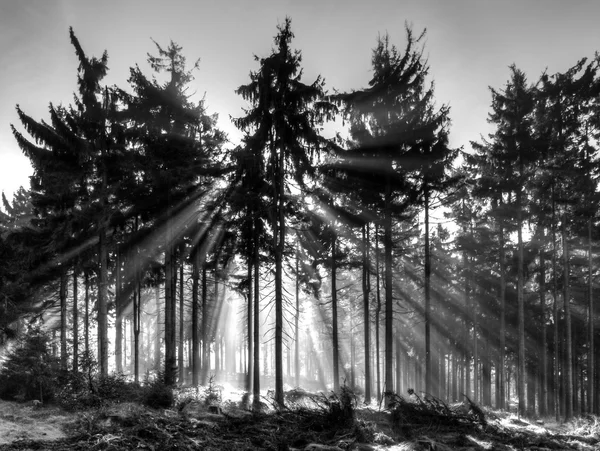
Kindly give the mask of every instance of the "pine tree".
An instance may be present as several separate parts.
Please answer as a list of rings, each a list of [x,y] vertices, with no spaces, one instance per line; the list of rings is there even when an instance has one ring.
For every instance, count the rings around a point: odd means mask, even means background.
[[[13,126],[13,133],[22,149],[31,160],[35,171],[32,180],[32,201],[36,217],[33,222],[40,240],[45,241],[49,253],[45,263],[50,263],[50,258],[55,258],[47,268],[54,269],[64,275],[69,261],[76,255],[68,250],[77,247],[81,253],[87,246],[77,246],[89,242],[94,235],[98,241],[96,266],[98,274],[98,356],[101,374],[106,375],[108,371],[108,324],[107,320],[108,290],[108,229],[114,212],[109,204],[112,183],[119,179],[120,174],[114,159],[116,153],[123,149],[122,129],[115,117],[116,107],[116,98],[112,89],[103,88],[100,84],[108,69],[106,52],[99,58],[88,58],[71,28],[69,37],[79,61],[78,78],[78,93],[75,97],[75,105],[69,108],[50,106],[51,124],[36,122],[17,107],[20,120],[27,131],[43,148],[28,141]]]
[[[525,316],[523,291],[525,282],[523,269],[524,255],[524,245],[522,235],[523,224],[526,218],[527,195],[524,190],[526,181],[530,173],[531,164],[538,158],[532,138],[532,115],[534,104],[534,89],[527,85],[525,74],[513,65],[511,69],[511,78],[502,92],[491,89],[492,97],[492,110],[489,121],[497,127],[493,137],[492,154],[487,156],[497,160],[496,167],[503,171],[501,176],[506,177],[510,190],[514,195],[515,202],[513,207],[518,239],[517,289],[518,305],[518,384],[519,414],[524,416],[526,412],[525,389],[525,334],[524,330]]]
[[[291,205],[288,189],[290,178],[301,187],[305,184],[306,178],[314,172],[309,156],[326,144],[316,128],[322,121],[322,111],[331,111],[331,106],[321,100],[324,96],[324,81],[319,77],[310,85],[302,83],[301,56],[300,51],[293,51],[290,46],[293,35],[291,28],[291,19],[286,18],[285,23],[279,27],[275,42],[276,47],[268,57],[259,59],[260,69],[250,74],[251,82],[235,91],[252,105],[246,116],[235,120],[236,125],[249,133],[256,142],[256,146],[264,152],[265,169],[270,187],[269,193],[272,242],[270,250],[275,262],[275,401],[283,406],[283,264],[286,247],[286,211]]]
[[[189,214],[198,209],[198,203],[202,204],[213,175],[220,173],[208,156],[224,142],[224,135],[214,127],[216,118],[206,115],[203,102],[193,104],[186,93],[187,86],[193,78],[192,71],[187,69],[181,47],[173,42],[165,49],[155,42],[158,56],[149,55],[148,60],[156,75],[166,71],[170,78],[164,83],[159,83],[156,78],[149,80],[137,66],[131,69],[130,83],[134,91],[134,96],[122,93],[127,107],[125,115],[134,123],[127,139],[137,148],[137,157],[142,168],[141,181],[135,190],[136,206],[134,211],[153,221],[153,228],[160,227],[164,245],[165,291],[165,380],[166,384],[174,384],[176,375],[175,282],[175,249],[182,239],[190,218],[197,218],[197,214]],[[198,61],[192,68],[198,67]]]
[[[393,389],[393,305],[392,228],[393,218],[406,219],[407,210],[417,200],[408,180],[408,174],[417,169],[412,165],[421,161],[412,159],[435,142],[437,133],[446,121],[445,109],[435,113],[432,107],[433,87],[425,87],[429,68],[423,57],[423,49],[417,49],[425,33],[415,38],[411,29],[407,27],[405,53],[400,53],[395,46],[390,44],[388,35],[379,39],[372,55],[373,76],[369,88],[355,92],[337,95],[336,99],[345,105],[345,115],[349,118],[351,138],[354,142],[354,148],[338,155],[338,167],[347,174],[348,184],[365,186],[363,192],[368,194],[367,208],[375,209],[382,217],[384,235],[385,337],[385,391],[391,393]]]

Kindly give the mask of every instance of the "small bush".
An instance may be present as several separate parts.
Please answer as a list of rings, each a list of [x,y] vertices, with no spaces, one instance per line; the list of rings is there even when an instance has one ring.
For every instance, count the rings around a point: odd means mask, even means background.
[[[20,339],[15,349],[8,355],[5,365],[0,371],[0,398],[6,399],[29,400],[37,399],[43,402],[51,401],[54,397],[60,372],[58,359],[51,355],[48,335],[37,328]]]
[[[58,404],[64,409],[70,411],[75,411],[90,408],[95,408],[101,405],[102,401],[95,391],[90,389],[88,382],[87,375],[77,372],[69,372],[62,380],[61,387],[57,394]]]
[[[147,377],[144,383],[142,400],[143,404],[149,407],[157,409],[164,408],[168,408],[172,407],[175,401],[175,397],[172,388],[164,383],[164,378],[160,373],[155,379],[151,380]]]
[[[323,413],[323,419],[327,427],[348,427],[354,424],[355,418],[355,412],[357,404],[357,399],[353,391],[348,386],[343,385],[339,394],[333,393],[328,397],[323,394],[313,397],[312,400],[315,404]]]
[[[128,382],[125,375],[121,373],[98,378],[96,390],[99,397],[106,400],[122,402],[130,401],[132,402],[139,401],[142,395],[142,390],[139,384],[132,382]]]
[[[205,397],[204,401],[207,406],[214,405],[220,405],[222,400],[222,387],[214,383],[214,375],[211,375],[209,379],[209,384],[206,388],[204,392]]]

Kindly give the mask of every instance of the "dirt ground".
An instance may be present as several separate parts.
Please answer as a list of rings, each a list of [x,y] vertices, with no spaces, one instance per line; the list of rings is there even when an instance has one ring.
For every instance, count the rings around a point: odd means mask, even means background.
[[[75,418],[75,414],[70,414],[65,412],[58,408],[36,407],[31,403],[19,403],[0,400],[0,445],[14,442],[18,440],[30,440],[34,441],[45,440],[56,440],[66,437],[64,430]]]
[[[140,406],[119,404],[118,409],[111,413],[110,408],[106,413],[107,419],[90,427],[84,440],[75,426],[87,415],[83,413],[68,413],[57,407],[37,407],[30,403],[0,401],[0,449],[20,450],[31,449],[106,449],[110,440],[111,449],[127,449],[136,448],[153,449],[152,442],[161,446],[166,443],[177,444],[178,449],[266,449],[309,450],[428,451],[464,451],[565,450],[571,449],[585,451],[600,450],[599,424],[596,417],[591,431],[587,420],[588,430],[573,434],[573,429],[555,423],[527,422],[503,413],[503,419],[491,413],[488,428],[469,431],[431,425],[424,427],[407,426],[401,437],[390,429],[388,413],[362,410],[357,416],[368,419],[364,424],[373,424],[379,438],[367,444],[348,439],[350,431],[338,431],[327,440],[327,444],[304,443],[278,448],[264,438],[280,436],[286,428],[296,429],[296,436],[304,432],[299,424],[293,424],[287,416],[263,416],[262,420],[252,421],[249,412],[242,415],[240,409],[214,414],[201,407],[196,412],[193,402],[180,412],[172,410],[148,411]]]

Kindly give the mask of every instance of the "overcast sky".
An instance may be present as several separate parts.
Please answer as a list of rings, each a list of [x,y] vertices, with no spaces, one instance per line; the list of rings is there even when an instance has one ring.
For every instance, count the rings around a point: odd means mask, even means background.
[[[325,77],[327,90],[351,90],[366,86],[370,78],[370,57],[378,34],[389,33],[392,42],[400,48],[404,46],[404,22],[412,23],[415,32],[427,28],[426,52],[436,89],[436,103],[451,105],[451,145],[469,147],[469,142],[490,131],[486,121],[490,103],[489,86],[501,89],[509,77],[508,65],[515,63],[533,83],[546,68],[550,74],[565,70],[584,57],[591,58],[600,47],[600,1],[522,0],[417,0],[413,1],[395,0],[234,0],[102,0],[0,0],[0,187],[9,197],[21,185],[28,187],[31,167],[12,137],[10,123],[18,125],[15,104],[36,120],[48,119],[48,104],[70,103],[76,87],[77,61],[68,37],[68,27],[72,26],[88,56],[100,56],[103,50],[108,50],[110,72],[105,82],[127,88],[128,68],[137,63],[147,74],[151,73],[146,63],[146,54],[155,50],[151,38],[166,47],[171,39],[181,45],[190,64],[200,57],[200,68],[192,85],[199,95],[206,93],[208,112],[220,114],[219,124],[236,144],[240,136],[231,125],[229,116],[240,117],[245,103],[233,92],[239,85],[247,83],[249,71],[257,68],[253,55],[266,56],[272,47],[277,24],[291,16],[295,48],[303,52],[304,82],[312,82],[318,73]]]

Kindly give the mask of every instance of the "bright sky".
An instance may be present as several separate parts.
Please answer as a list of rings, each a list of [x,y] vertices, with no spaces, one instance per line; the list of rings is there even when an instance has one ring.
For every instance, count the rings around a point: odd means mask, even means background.
[[[582,57],[592,57],[600,47],[600,2],[596,0],[452,0],[302,0],[169,0],[102,0],[0,0],[0,189],[9,197],[21,184],[27,188],[32,169],[11,135],[10,123],[17,125],[16,104],[35,119],[48,119],[48,103],[70,103],[76,87],[77,61],[68,37],[68,27],[72,26],[88,56],[100,56],[103,50],[108,50],[110,71],[105,83],[126,87],[130,66],[138,63],[147,74],[146,52],[156,53],[151,37],[166,48],[170,39],[182,46],[189,63],[200,57],[200,69],[193,84],[199,95],[205,94],[208,111],[219,113],[221,126],[235,143],[241,137],[230,124],[229,115],[240,117],[245,103],[233,92],[239,85],[247,83],[249,71],[258,68],[252,55],[267,56],[272,46],[277,24],[290,15],[295,36],[294,47],[303,51],[304,82],[312,82],[317,74],[325,76],[327,89],[349,90],[366,86],[370,77],[370,57],[378,34],[389,32],[392,42],[403,49],[405,21],[411,22],[415,30],[428,29],[426,51],[436,87],[436,102],[450,104],[452,121],[451,145],[468,147],[470,141],[490,131],[486,122],[490,101],[488,86],[501,89],[509,77],[508,65],[515,63],[534,82],[546,67],[549,73],[566,70]]]

